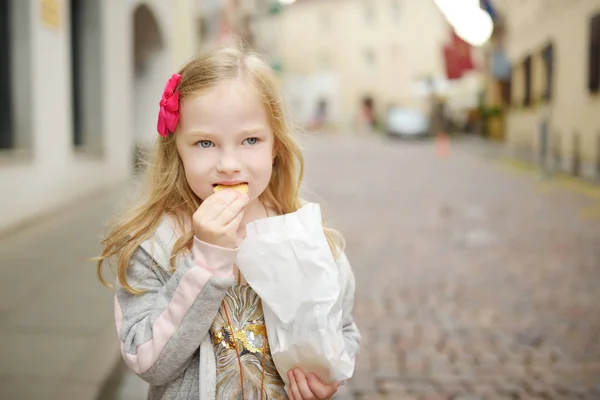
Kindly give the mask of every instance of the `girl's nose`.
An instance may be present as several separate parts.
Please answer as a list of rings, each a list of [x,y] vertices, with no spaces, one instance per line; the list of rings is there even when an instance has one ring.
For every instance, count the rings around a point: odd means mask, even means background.
[[[240,171],[241,165],[237,158],[232,155],[228,155],[224,154],[220,159],[217,167],[217,171],[221,173],[231,174]]]

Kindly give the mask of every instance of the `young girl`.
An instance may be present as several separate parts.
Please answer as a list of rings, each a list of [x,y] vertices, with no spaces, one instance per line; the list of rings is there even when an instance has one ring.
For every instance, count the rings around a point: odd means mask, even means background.
[[[102,283],[102,262],[116,256],[118,266],[115,317],[123,357],[129,367],[150,384],[148,399],[291,399],[298,400],[331,398],[341,383],[326,384],[319,377],[296,368],[286,372],[289,383],[287,391],[271,357],[260,298],[246,282],[235,264],[238,245],[245,239],[245,226],[252,221],[297,211],[302,206],[298,195],[303,169],[302,153],[293,138],[272,71],[258,55],[239,45],[212,51],[193,59],[168,81],[161,100],[158,122],[158,138],[153,159],[148,168],[146,195],[138,206],[117,220],[102,244],[104,249],[98,259],[98,273]],[[343,332],[347,353],[354,359],[358,349],[360,336],[353,321],[354,277],[342,249],[343,240],[337,232],[323,228],[342,277]],[[234,186],[245,188],[241,193]]]

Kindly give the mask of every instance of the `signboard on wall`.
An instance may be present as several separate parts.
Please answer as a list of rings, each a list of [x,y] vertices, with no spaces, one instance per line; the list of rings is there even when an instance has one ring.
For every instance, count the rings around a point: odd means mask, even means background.
[[[50,29],[55,30],[60,29],[61,20],[61,16],[62,2],[65,0],[41,0],[40,9],[41,15],[41,19],[44,26]]]

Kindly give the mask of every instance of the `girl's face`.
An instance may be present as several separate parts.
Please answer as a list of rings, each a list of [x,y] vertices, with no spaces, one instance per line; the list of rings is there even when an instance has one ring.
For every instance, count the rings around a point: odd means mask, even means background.
[[[176,139],[177,149],[184,166],[187,182],[195,194],[203,200],[212,194],[214,186],[218,184],[230,185],[247,182],[250,201],[255,200],[266,188],[271,178],[274,155],[274,136],[269,124],[267,112],[261,101],[256,87],[239,78],[225,81],[204,92],[184,98],[180,105],[180,116]]]

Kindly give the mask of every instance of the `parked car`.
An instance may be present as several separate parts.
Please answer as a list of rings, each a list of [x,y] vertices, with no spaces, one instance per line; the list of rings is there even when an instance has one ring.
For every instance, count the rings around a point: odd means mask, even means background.
[[[430,121],[427,115],[420,111],[415,109],[394,107],[390,109],[386,117],[386,132],[388,136],[403,138],[423,138],[428,136],[431,134]]]

